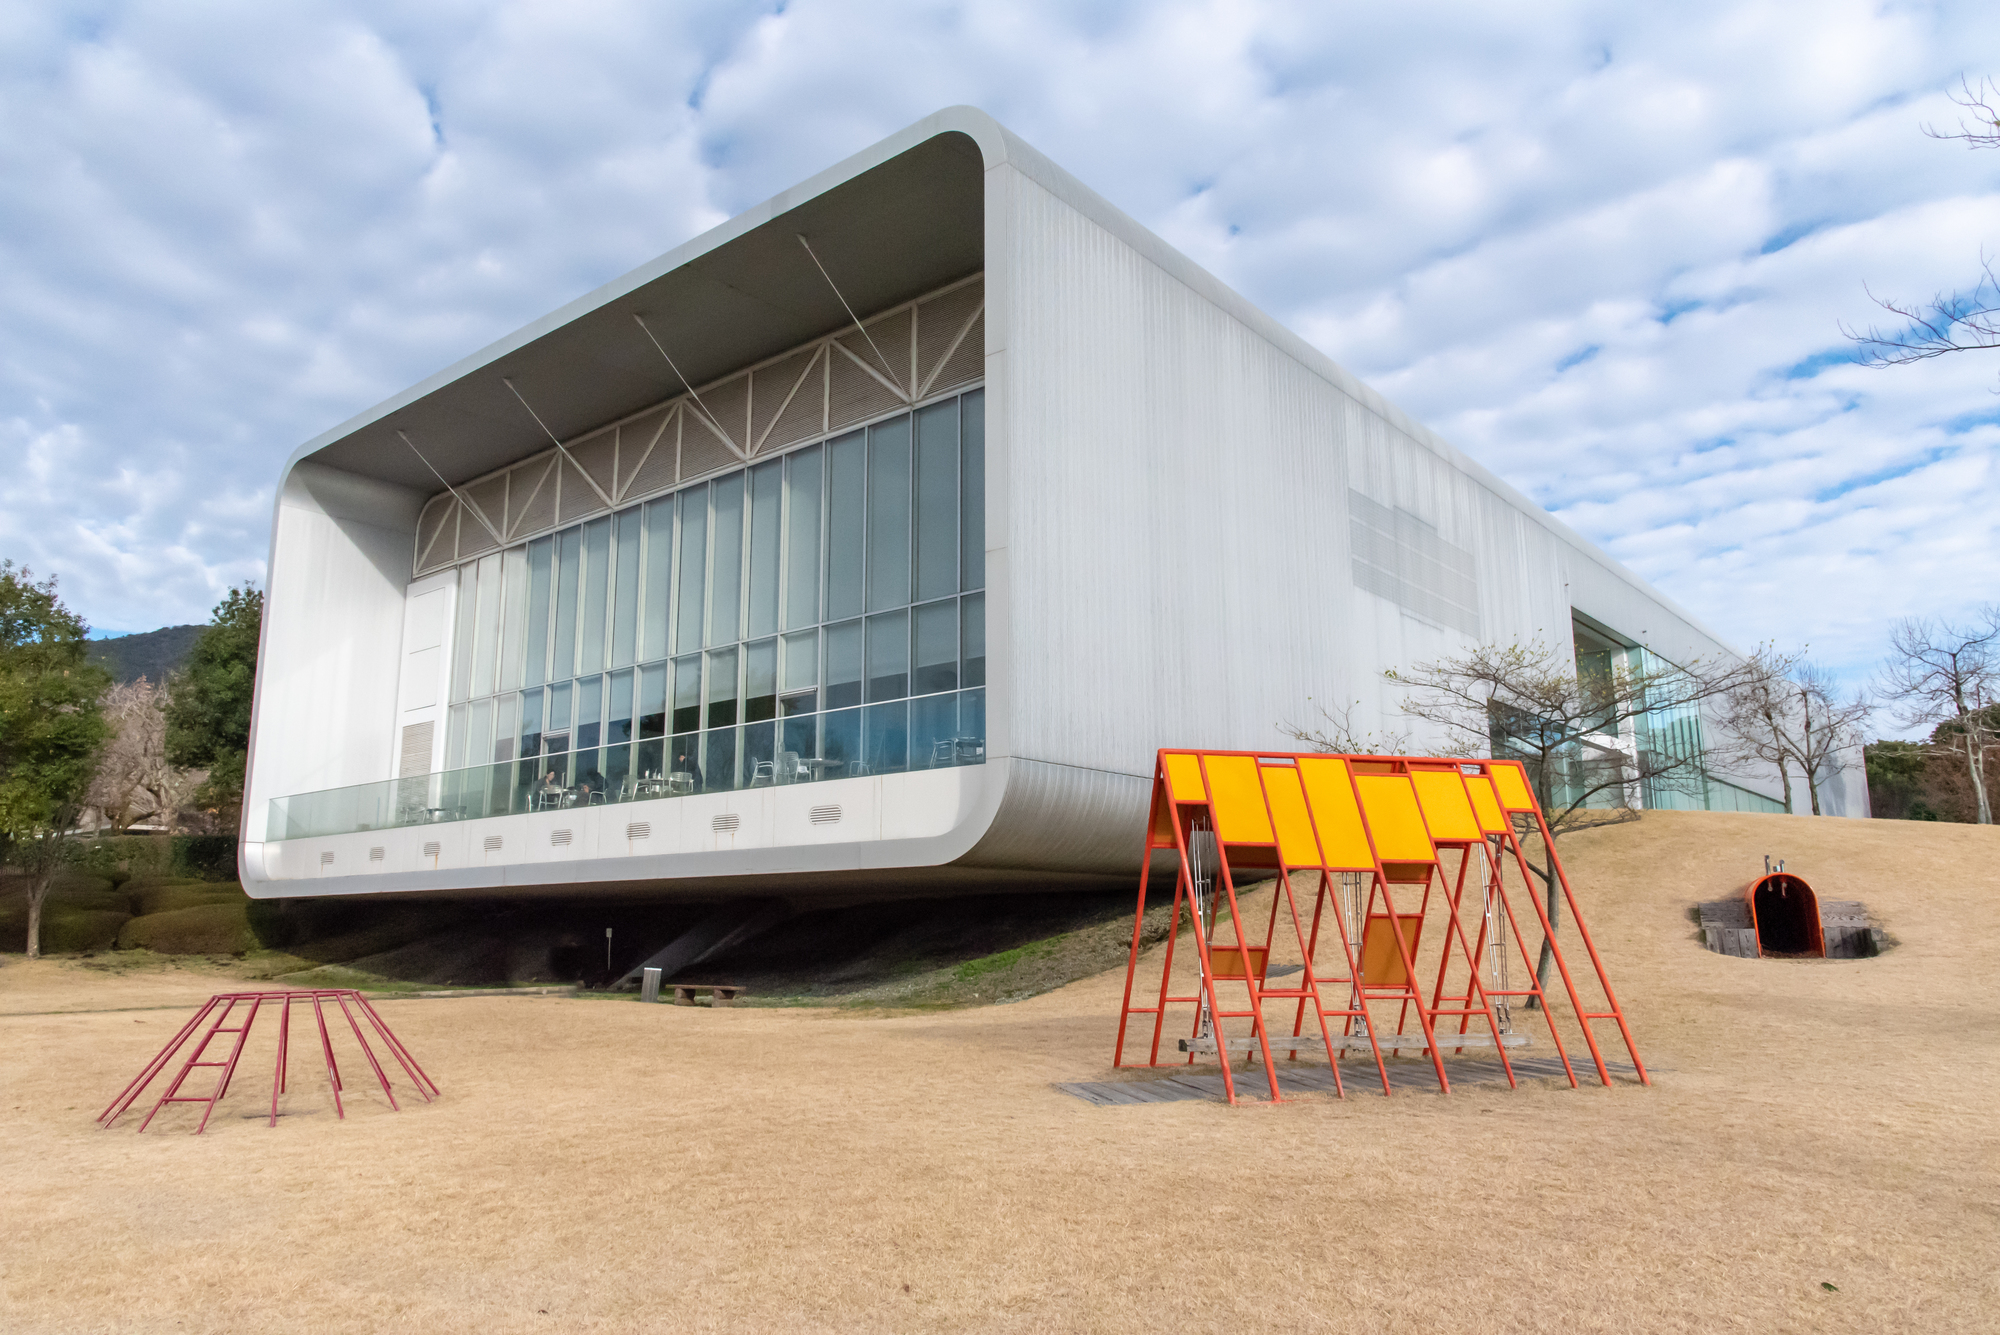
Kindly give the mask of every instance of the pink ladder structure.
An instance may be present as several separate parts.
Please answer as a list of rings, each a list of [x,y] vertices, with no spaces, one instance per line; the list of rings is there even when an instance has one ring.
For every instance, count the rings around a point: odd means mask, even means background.
[[[199,1032],[200,1036],[140,1126],[142,1133],[164,1106],[181,1103],[205,1105],[195,1134],[202,1133],[231,1083],[254,1024],[263,1008],[279,1010],[278,1044],[268,1125],[276,1126],[279,1096],[287,1089],[289,1035],[293,1005],[311,1006],[338,1117],[344,1120],[343,1088],[325,1012],[333,1007],[345,1018],[392,1109],[400,1111],[389,1079],[362,1027],[363,1018],[427,1103],[441,1092],[360,992],[348,988],[216,993],[180,1030],[102,1112],[97,1121],[107,1129],[136,1102]],[[216,1072],[213,1084],[205,1092],[185,1093],[184,1089],[197,1070]]]

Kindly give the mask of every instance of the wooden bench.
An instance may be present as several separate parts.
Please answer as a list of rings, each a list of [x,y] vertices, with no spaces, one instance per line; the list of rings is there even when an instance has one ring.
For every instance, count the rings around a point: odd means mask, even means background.
[[[697,1005],[697,993],[709,992],[712,1007],[731,1006],[746,989],[736,985],[699,984],[673,984],[674,1004],[684,1006]]]

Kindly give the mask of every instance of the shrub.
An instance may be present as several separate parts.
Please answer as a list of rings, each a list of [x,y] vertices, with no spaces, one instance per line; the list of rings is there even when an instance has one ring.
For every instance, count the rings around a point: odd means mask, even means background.
[[[260,944],[250,926],[246,911],[248,901],[239,895],[235,902],[200,904],[130,919],[117,934],[117,946],[122,949],[144,948],[163,954],[243,954],[258,948]]]
[[[147,916],[210,904],[235,902],[246,899],[239,885],[233,882],[221,883],[187,879],[134,881],[125,887],[132,913],[139,916]]]

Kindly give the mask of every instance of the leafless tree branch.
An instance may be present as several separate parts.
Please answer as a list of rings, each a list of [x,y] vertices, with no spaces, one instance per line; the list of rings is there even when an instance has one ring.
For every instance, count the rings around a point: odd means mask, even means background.
[[[2000,89],[1991,78],[1984,78],[1976,89],[1962,75],[1960,92],[1951,96],[1951,100],[1969,114],[1970,119],[1960,117],[1958,132],[1942,131],[1928,123],[1921,128],[1924,134],[1935,139],[1964,142],[1969,148],[2000,148],[2000,110],[1996,110],[1996,103],[2000,103]]]

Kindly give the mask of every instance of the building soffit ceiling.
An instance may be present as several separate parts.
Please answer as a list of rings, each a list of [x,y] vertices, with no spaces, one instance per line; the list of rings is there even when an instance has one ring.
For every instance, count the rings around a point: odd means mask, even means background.
[[[864,318],[981,269],[984,262],[984,161],[980,147],[963,133],[945,131],[776,213],[767,220],[637,285],[620,281],[541,322],[552,327],[494,345],[414,390],[310,444],[294,457],[429,493],[438,481],[396,434],[404,431],[454,486],[549,447],[548,438],[501,381],[507,377],[564,442],[680,393],[685,388],[631,317],[640,314],[696,387],[850,324],[839,299],[795,238],[805,233],[847,300]]]

